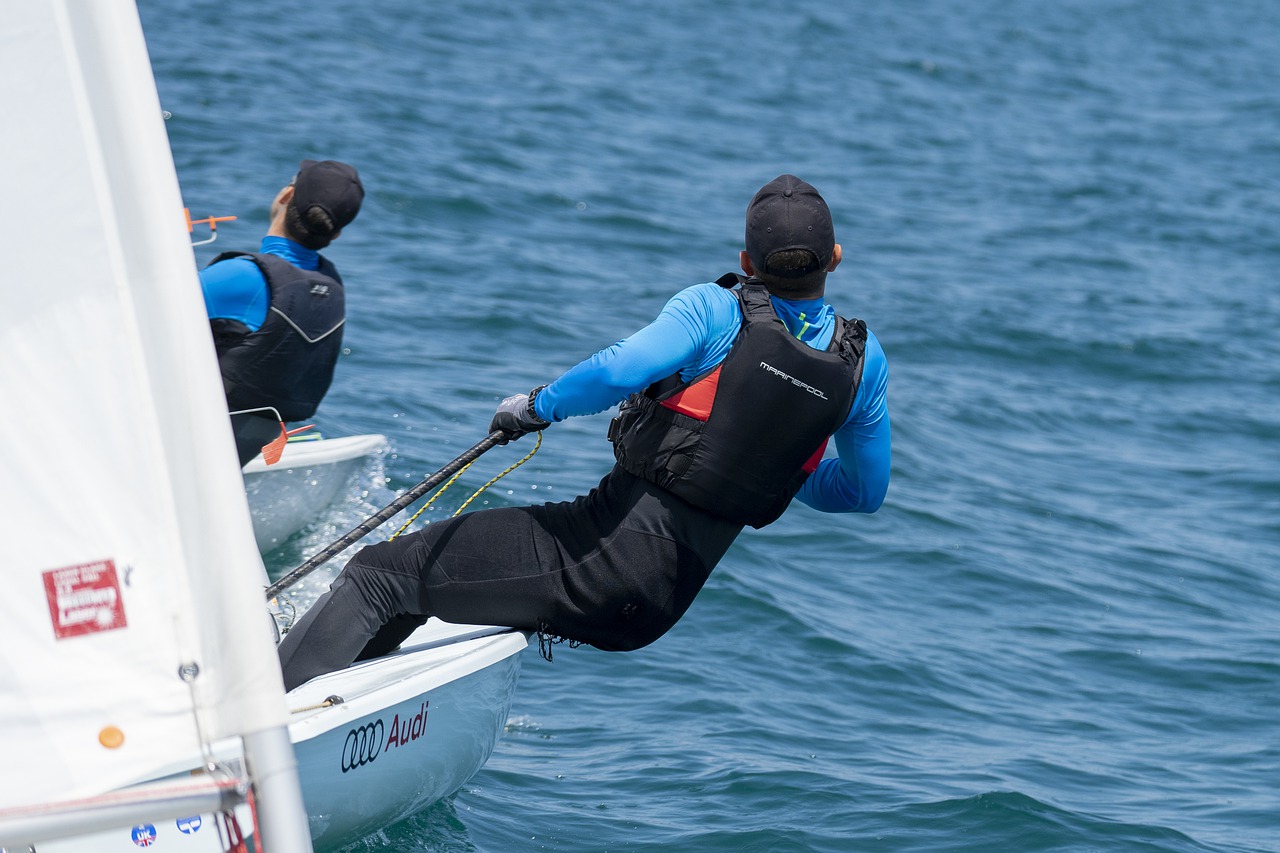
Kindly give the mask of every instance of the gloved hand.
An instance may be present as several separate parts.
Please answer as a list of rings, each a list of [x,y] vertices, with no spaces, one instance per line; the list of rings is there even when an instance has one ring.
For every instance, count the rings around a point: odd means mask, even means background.
[[[536,414],[533,403],[538,393],[547,386],[543,385],[536,388],[527,394],[512,395],[502,400],[497,409],[489,427],[489,432],[502,431],[504,438],[498,443],[505,444],[530,432],[539,431],[549,426],[551,422],[544,420]]]

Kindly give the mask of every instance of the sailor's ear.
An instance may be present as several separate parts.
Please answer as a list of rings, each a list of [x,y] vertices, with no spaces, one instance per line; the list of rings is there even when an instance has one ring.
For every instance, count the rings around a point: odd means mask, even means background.
[[[842,260],[842,248],[840,244],[835,243],[833,250],[832,260],[826,271],[829,272],[833,272]]]
[[[748,253],[744,250],[740,252],[740,265],[744,273],[749,276],[753,276],[754,272]]]

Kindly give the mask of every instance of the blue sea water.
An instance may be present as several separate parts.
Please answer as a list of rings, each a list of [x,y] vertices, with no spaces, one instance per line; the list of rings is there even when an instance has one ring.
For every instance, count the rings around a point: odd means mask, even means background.
[[[540,383],[647,322],[675,290],[735,269],[748,197],[775,174],[793,171],[818,186],[832,207],[846,260],[829,281],[829,300],[868,322],[889,353],[894,475],[885,506],[875,516],[828,516],[796,505],[777,525],[741,536],[684,620],[655,646],[627,655],[558,647],[550,664],[528,651],[507,730],[487,765],[456,796],[352,846],[357,851],[1072,851],[1280,851],[1280,84],[1280,5],[1260,0],[822,1],[501,2],[142,0],[141,9],[185,202],[196,216],[237,214],[196,257],[258,244],[272,196],[305,157],[355,162],[370,193],[363,213],[328,253],[349,280],[348,348],[318,419],[326,434],[384,432],[393,448],[356,496],[268,558],[278,574],[483,437],[497,399]],[[603,413],[549,428],[539,454],[480,498],[489,505],[567,498],[593,485],[611,463]],[[515,444],[485,456],[468,482],[474,488],[528,449]]]

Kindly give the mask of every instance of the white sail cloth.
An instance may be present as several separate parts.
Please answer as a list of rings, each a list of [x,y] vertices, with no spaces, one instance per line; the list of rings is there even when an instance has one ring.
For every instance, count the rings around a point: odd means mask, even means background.
[[[0,220],[0,486],[4,493],[0,550],[0,808],[91,795],[147,777],[199,754],[200,742],[283,725],[288,715],[261,591],[264,575],[253,537],[163,119],[136,9],[130,0],[2,0],[5,24],[0,30],[0,160],[5,172]]]

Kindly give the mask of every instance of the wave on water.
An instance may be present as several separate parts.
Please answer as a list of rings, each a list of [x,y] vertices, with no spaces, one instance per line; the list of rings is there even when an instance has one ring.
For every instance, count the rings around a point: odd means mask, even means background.
[[[832,517],[795,505],[775,526],[741,535],[681,623],[653,646],[625,655],[556,647],[553,663],[528,650],[507,731],[487,765],[454,797],[349,848],[372,851],[878,851],[1262,853],[1280,851],[1277,625],[1280,556],[1280,141],[1280,4],[1261,2],[1070,0],[1058,3],[724,0],[591,5],[575,0],[273,4],[141,2],[184,200],[194,212],[239,215],[197,258],[258,245],[272,194],[306,156],[357,162],[368,191],[364,210],[328,252],[349,285],[345,351],[319,417],[335,434],[385,433],[393,447],[348,500],[266,558],[273,577],[291,569],[482,437],[499,398],[534,387],[648,323],[677,290],[735,268],[749,194],[780,172],[796,173],[823,189],[845,257],[827,283],[832,304],[867,321],[889,356],[894,456],[888,499],[874,516]],[[596,484],[611,465],[606,412],[553,425],[538,456],[480,499],[480,508],[572,497]],[[528,451],[517,443],[490,453],[421,522],[456,510],[461,497]],[[301,585],[302,604],[320,594],[351,550]]]
[[[734,827],[692,826],[678,820],[625,832],[627,819],[604,804],[582,803],[566,810],[563,824],[566,834],[601,822],[623,833],[596,849],[613,853],[682,850],[733,853],[887,853],[909,850],[919,853],[953,853],[958,850],[1011,851],[1027,853],[1266,853],[1260,848],[1234,845],[1228,841],[1206,846],[1171,828],[1124,822],[1056,807],[1019,792],[996,791],[942,801],[905,803],[879,809],[860,810],[855,820],[841,819],[839,812],[851,797],[847,792],[822,791],[820,781],[801,777],[791,780],[772,775],[756,779],[743,777],[701,781],[697,796],[722,796],[742,809]],[[464,820],[476,817],[462,796],[458,802],[441,803],[410,819],[342,849],[341,853],[387,853],[406,850],[479,851],[487,848],[467,831]],[[816,820],[779,826],[753,819],[751,803],[764,799],[772,801],[789,797],[804,798],[801,810]],[[505,827],[518,842],[512,849],[561,850],[561,836],[519,835],[518,818]],[[509,823],[504,817],[488,815],[484,818]],[[833,824],[843,827],[839,832],[823,828]]]

